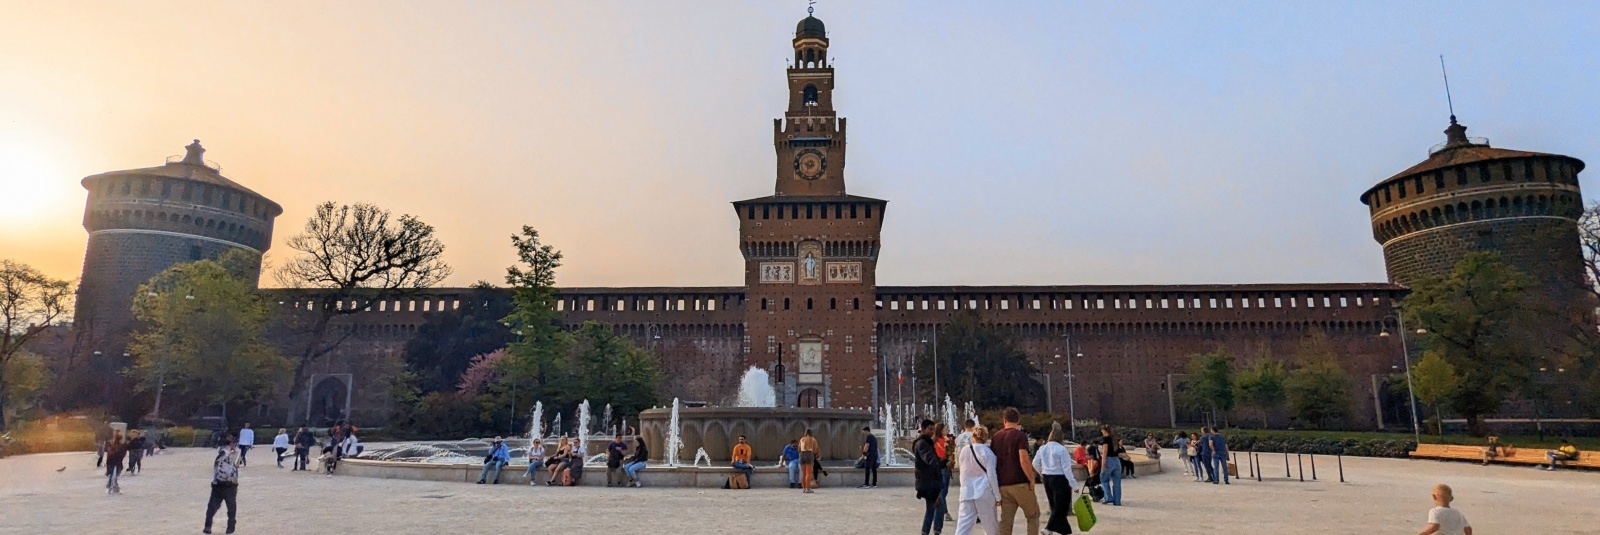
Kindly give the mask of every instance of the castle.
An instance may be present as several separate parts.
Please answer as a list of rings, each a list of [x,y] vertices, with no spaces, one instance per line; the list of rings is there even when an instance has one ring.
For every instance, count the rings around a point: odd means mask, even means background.
[[[777,392],[786,406],[873,407],[912,400],[898,385],[897,377],[931,377],[932,370],[905,369],[957,314],[970,313],[1012,332],[1043,375],[1049,410],[1128,425],[1167,426],[1199,420],[1175,405],[1171,393],[1190,355],[1222,347],[1237,355],[1292,356],[1309,334],[1324,332],[1358,386],[1351,390],[1352,424],[1370,428],[1404,424],[1404,392],[1392,392],[1381,383],[1403,363],[1401,339],[1380,334],[1396,331],[1395,304],[1418,278],[1446,273],[1467,250],[1499,250],[1542,282],[1582,280],[1575,221],[1582,209],[1577,177],[1583,162],[1563,156],[1491,148],[1451,120],[1446,141],[1421,164],[1380,182],[1360,198],[1370,208],[1374,237],[1384,249],[1390,282],[1323,284],[1025,286],[881,286],[875,274],[888,201],[849,195],[845,183],[847,127],[833,106],[835,72],[828,58],[829,39],[823,22],[809,15],[795,28],[786,113],[774,122],[775,173],[772,194],[733,202],[746,276],[739,287],[560,288],[558,309],[568,325],[603,321],[648,347],[687,346],[719,362],[761,367],[783,377]],[[94,175],[83,181],[90,194],[84,224],[91,234],[78,301],[78,335],[112,345],[133,326],[127,312],[136,285],[174,263],[215,256],[229,247],[260,253],[268,248],[279,205],[231,181],[204,161],[197,141],[182,160],[154,168]],[[469,288],[435,288],[339,317],[338,328],[352,336],[336,354],[318,363],[303,406],[270,406],[263,412],[314,421],[350,416],[360,421],[381,420],[389,404],[388,370],[370,363],[397,355],[428,317],[474,305],[482,296]],[[314,289],[264,290],[288,310],[305,310],[316,302]],[[509,300],[508,291],[491,291],[488,299]]]

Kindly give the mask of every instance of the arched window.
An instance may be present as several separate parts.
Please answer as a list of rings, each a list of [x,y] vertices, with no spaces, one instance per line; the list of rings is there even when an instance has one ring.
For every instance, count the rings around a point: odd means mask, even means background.
[[[819,408],[820,400],[820,392],[814,388],[806,388],[799,393],[797,401],[797,406],[801,408]]]
[[[813,308],[813,299],[811,298],[807,298],[806,305],[806,309],[808,310],[812,310]]]
[[[810,106],[818,106],[818,90],[815,85],[808,85],[803,88],[803,105]]]
[[[790,308],[790,299],[788,298],[784,298],[783,303],[783,310],[789,310]]]

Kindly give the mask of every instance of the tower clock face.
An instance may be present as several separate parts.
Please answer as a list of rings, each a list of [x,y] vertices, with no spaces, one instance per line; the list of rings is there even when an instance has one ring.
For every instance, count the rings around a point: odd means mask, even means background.
[[[826,160],[824,155],[819,151],[812,149],[807,149],[796,155],[794,166],[796,174],[799,178],[806,180],[815,180],[821,177],[826,171]]]

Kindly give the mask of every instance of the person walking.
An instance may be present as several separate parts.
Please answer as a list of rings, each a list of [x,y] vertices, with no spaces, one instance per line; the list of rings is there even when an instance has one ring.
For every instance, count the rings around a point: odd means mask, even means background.
[[[879,456],[879,446],[877,438],[872,434],[870,426],[862,427],[863,442],[861,448],[861,461],[864,472],[864,483],[857,488],[864,489],[877,488],[878,469],[880,465]]]
[[[124,469],[123,463],[127,454],[127,440],[121,431],[114,431],[106,444],[105,469],[107,481],[106,486],[107,494],[120,494],[119,478]]]
[[[1466,518],[1459,510],[1449,507],[1453,501],[1453,490],[1447,484],[1437,484],[1432,491],[1432,497],[1435,507],[1429,511],[1427,523],[1418,535],[1473,535],[1473,530]]]
[[[632,487],[643,487],[642,482],[638,476],[639,472],[646,467],[649,455],[648,449],[645,440],[640,436],[636,435],[636,441],[632,456],[623,467],[629,480],[628,485]]]
[[[251,423],[245,422],[238,435],[238,443],[240,466],[247,466],[247,459],[248,451],[254,446],[255,440],[255,432],[251,427]]]
[[[938,457],[934,442],[935,425],[933,421],[925,419],[920,422],[918,436],[911,445],[914,459],[914,468],[916,497],[925,501],[925,509],[920,533],[924,535],[942,533],[944,518],[939,506],[941,475],[943,460]]]
[[[784,448],[780,461],[780,465],[785,466],[788,472],[788,476],[789,488],[793,489],[800,488],[801,484],[800,466],[800,454],[798,446],[798,440],[792,439]]]
[[[1208,427],[1203,427],[1200,429],[1199,442],[1200,465],[1204,468],[1206,482],[1216,482],[1216,476],[1212,460],[1213,458],[1211,450],[1212,445],[1210,437],[1212,430]]]
[[[1071,455],[1062,443],[1064,432],[1059,422],[1053,424],[1046,443],[1037,450],[1033,463],[1036,471],[1042,475],[1045,492],[1050,511],[1044,529],[1053,533],[1066,534],[1072,533],[1069,518],[1073,517],[1071,491],[1079,486],[1071,469],[1073,462]]]
[[[1188,447],[1189,440],[1187,436],[1180,432],[1175,435],[1172,442],[1177,450],[1180,467],[1183,471],[1183,475],[1190,475],[1190,456],[1188,452]]]
[[[751,463],[753,453],[745,435],[739,435],[736,443],[731,452],[731,465],[734,469],[739,470],[745,475],[747,485],[753,483],[753,467]]]
[[[210,535],[214,516],[222,505],[226,505],[227,521],[225,533],[234,533],[236,526],[237,493],[239,478],[238,469],[243,463],[242,452],[232,436],[225,436],[213,463],[213,478],[211,482],[211,489],[204,521],[203,533]]]
[[[959,452],[965,448],[968,444],[971,444],[974,438],[974,430],[976,423],[970,419],[964,419],[962,423],[962,431],[956,437],[954,441],[956,451]],[[959,472],[959,461],[957,468]]]
[[[142,460],[145,455],[148,441],[144,434],[138,431],[128,431],[131,437],[128,441],[126,449],[127,453],[127,466],[126,473],[131,476],[137,475],[142,469]]]
[[[306,427],[302,426],[298,430],[292,442],[295,449],[295,457],[293,471],[306,471],[308,468],[310,449],[315,445],[316,441],[315,437]]]
[[[807,428],[798,442],[800,452],[801,474],[801,484],[803,493],[814,493],[813,488],[816,484],[815,479],[816,464],[820,459],[820,448],[811,428]]]
[[[499,484],[501,470],[509,463],[509,452],[502,437],[496,436],[491,444],[491,448],[484,460],[482,469],[477,484],[485,484],[492,469],[494,477],[493,484]]]
[[[289,437],[285,428],[280,428],[277,434],[274,438],[272,446],[276,457],[276,467],[282,469],[282,460],[289,447]]]
[[[1037,479],[1028,451],[1028,438],[1020,424],[1020,413],[1016,408],[1008,407],[1002,413],[1003,429],[993,435],[991,446],[997,459],[995,468],[1001,497],[1001,517],[999,521],[999,532],[1008,535],[1012,532],[1017,511],[1020,507],[1026,519],[1028,535],[1038,535],[1040,531],[1040,513],[1034,487]]]
[[[963,434],[968,436],[967,443],[958,452],[958,469],[960,485],[958,518],[956,524],[956,535],[971,535],[975,524],[981,527],[986,535],[996,535],[998,530],[997,511],[1001,498],[998,482],[992,471],[997,465],[996,456],[987,443],[989,439],[988,430],[982,426],[970,425]]]
[[[951,475],[950,467],[952,463],[950,454],[953,449],[953,438],[949,433],[948,425],[939,421],[935,426],[934,439],[936,452],[942,461],[941,470],[941,488],[939,500],[940,513],[946,522],[951,522],[955,520],[950,513],[946,499],[948,492]]]
[[[1105,490],[1104,503],[1115,506],[1122,506],[1122,464],[1119,457],[1125,452],[1120,438],[1113,436],[1111,426],[1103,424],[1100,429],[1102,436],[1100,445],[1104,461],[1104,467],[1101,471],[1101,483]]]
[[[1210,437],[1210,442],[1211,458],[1210,463],[1213,467],[1213,476],[1210,481],[1214,484],[1218,483],[1218,476],[1220,473],[1220,478],[1223,484],[1229,484],[1228,462],[1227,458],[1228,454],[1226,440],[1225,436],[1213,428]]]
[[[108,444],[114,434],[113,429],[108,425],[96,427],[95,434],[95,441],[97,458],[96,459],[96,468],[102,468]]]

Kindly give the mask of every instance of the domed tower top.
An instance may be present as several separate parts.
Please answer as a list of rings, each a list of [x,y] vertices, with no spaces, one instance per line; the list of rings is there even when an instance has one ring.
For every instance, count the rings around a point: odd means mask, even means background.
[[[823,22],[808,13],[807,17],[803,19],[798,23],[795,35],[796,39],[807,37],[826,38],[826,30]]]

